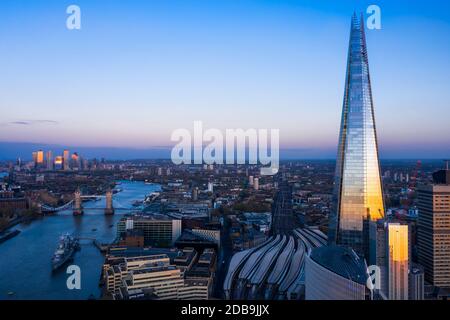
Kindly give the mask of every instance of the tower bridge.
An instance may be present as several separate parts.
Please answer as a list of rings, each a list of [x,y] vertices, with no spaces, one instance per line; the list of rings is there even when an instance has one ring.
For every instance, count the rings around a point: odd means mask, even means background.
[[[83,215],[84,212],[83,199],[92,199],[105,198],[106,202],[104,208],[100,207],[90,208],[87,209],[98,210],[104,210],[105,215],[113,215],[116,210],[113,205],[113,192],[110,190],[107,191],[105,195],[82,195],[80,190],[78,188],[74,193],[74,199],[59,207],[54,207],[43,204],[42,203],[40,207],[42,212],[53,213],[65,210],[72,208],[73,214],[75,216]],[[117,208],[122,209],[130,210],[129,208]]]
[[[105,197],[106,199],[106,205],[104,209],[105,216],[106,215],[110,215],[114,214],[113,199],[112,194],[113,194],[111,190],[108,190],[105,195],[106,196],[86,195],[81,195],[81,194],[80,190],[76,190],[74,196],[74,200],[73,215],[82,215],[84,212],[82,202],[82,198],[94,198]]]

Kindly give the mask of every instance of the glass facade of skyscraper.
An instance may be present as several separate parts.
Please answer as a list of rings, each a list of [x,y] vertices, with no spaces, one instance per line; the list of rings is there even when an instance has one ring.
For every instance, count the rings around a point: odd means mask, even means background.
[[[390,300],[408,300],[408,281],[409,259],[409,244],[408,226],[397,223],[389,223],[387,227],[388,237],[388,264],[389,275],[388,273],[389,289],[388,296]]]
[[[336,206],[330,221],[330,241],[349,246],[359,253],[363,254],[366,246],[365,242],[364,229],[368,225],[363,222],[371,220],[377,220],[384,217],[384,207],[381,182],[373,103],[363,18],[359,20],[355,14],[352,19],[351,28],[342,116],[335,179],[335,202]]]

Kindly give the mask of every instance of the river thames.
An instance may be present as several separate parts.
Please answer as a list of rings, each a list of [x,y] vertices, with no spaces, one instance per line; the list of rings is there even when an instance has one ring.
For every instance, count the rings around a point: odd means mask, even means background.
[[[79,237],[94,238],[101,243],[108,243],[116,239],[116,224],[123,214],[131,212],[133,203],[138,200],[144,200],[145,195],[160,190],[160,186],[138,182],[122,181],[118,187],[123,190],[115,194],[113,202],[117,214],[111,216],[105,216],[102,209],[94,209],[105,207],[105,200],[84,202],[85,211],[83,216],[74,217],[71,210],[62,211],[55,215],[43,217],[26,224],[21,224],[11,228],[22,231],[19,235],[0,244],[0,300],[11,299],[70,299],[82,300],[87,299],[92,295],[96,298],[100,297],[100,290],[99,283],[104,257],[94,245],[91,240],[80,240],[81,250],[75,253],[73,263],[81,268],[81,290],[68,290],[66,283],[67,277],[66,266],[53,274],[51,270],[51,258],[55,250],[60,236],[64,233],[71,233]]]

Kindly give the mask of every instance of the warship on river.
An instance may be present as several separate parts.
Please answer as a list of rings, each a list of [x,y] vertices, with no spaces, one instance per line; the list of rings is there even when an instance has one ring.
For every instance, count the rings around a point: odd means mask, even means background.
[[[61,236],[58,246],[51,260],[52,264],[52,270],[55,271],[61,267],[67,262],[73,259],[74,252],[79,248],[78,240],[69,234],[64,234],[66,235]]]

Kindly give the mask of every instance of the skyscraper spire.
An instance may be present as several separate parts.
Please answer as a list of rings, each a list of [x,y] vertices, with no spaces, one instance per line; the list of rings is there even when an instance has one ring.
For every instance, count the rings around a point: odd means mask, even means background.
[[[336,205],[330,220],[330,232],[329,236],[330,242],[350,246],[357,252],[363,254],[365,250],[365,222],[369,220],[377,220],[384,217],[384,205],[380,174],[377,140],[373,104],[363,17],[358,19],[355,12],[351,22],[351,27],[343,107],[337,161],[336,165],[334,199]]]

